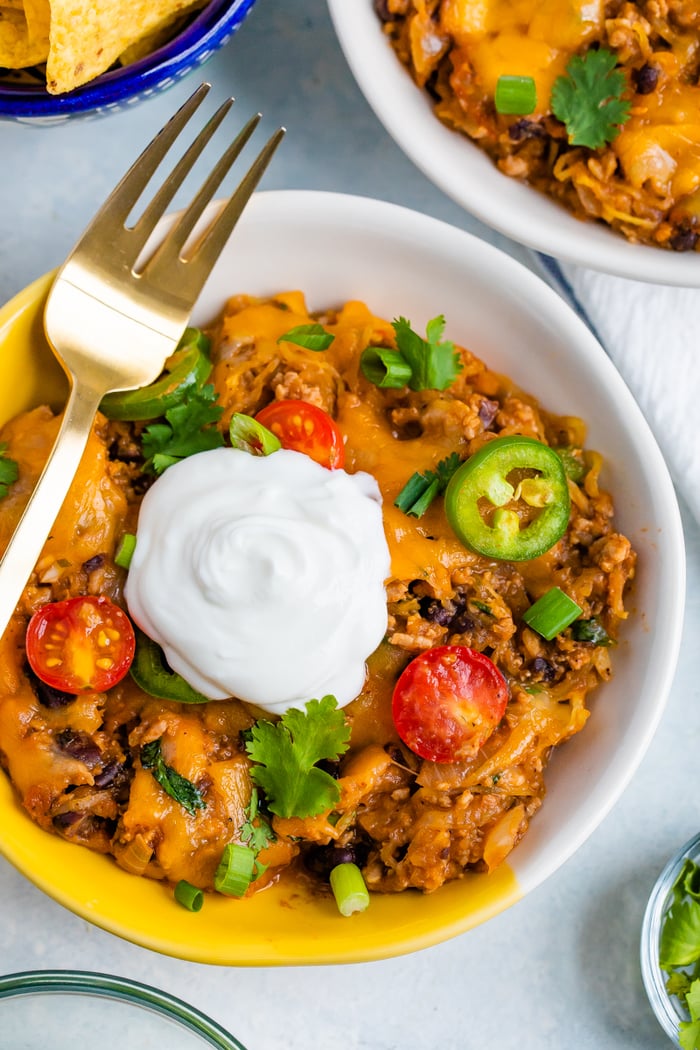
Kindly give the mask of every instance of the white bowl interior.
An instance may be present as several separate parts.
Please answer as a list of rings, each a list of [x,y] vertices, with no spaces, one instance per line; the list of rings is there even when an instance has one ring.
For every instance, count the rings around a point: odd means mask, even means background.
[[[363,299],[375,313],[390,319],[403,314],[420,327],[439,312],[446,316],[448,337],[470,348],[496,370],[508,374],[552,411],[584,417],[589,426],[588,445],[605,456],[604,483],[614,494],[619,529],[629,535],[639,555],[639,566],[623,640],[613,654],[615,677],[591,697],[593,714],[584,731],[554,754],[547,777],[548,799],[510,860],[523,890],[528,890],[557,868],[594,830],[622,792],[646,750],[665,705],[678,654],[684,596],[684,552],[682,531],[674,490],[660,452],[637,405],[600,345],[568,306],[538,277],[500,251],[460,230],[398,206],[362,198],[309,191],[259,193],[251,202],[203,293],[194,318],[199,324],[211,320],[234,293],[267,294],[295,288],[305,291],[310,309],[322,309],[352,298]]]
[[[415,85],[407,71],[402,67],[382,29],[371,0],[328,0],[329,10],[344,54],[362,92],[389,134],[424,174],[460,205],[489,226],[527,246],[563,260],[624,277],[663,284],[700,287],[700,252],[677,253],[631,243],[601,224],[579,220],[551,200],[520,181],[501,174],[486,155],[466,137],[447,128],[434,115],[429,97]]]

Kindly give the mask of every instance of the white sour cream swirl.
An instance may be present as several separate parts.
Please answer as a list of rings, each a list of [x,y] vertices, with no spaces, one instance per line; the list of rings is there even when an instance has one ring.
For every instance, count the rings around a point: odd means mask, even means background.
[[[390,557],[382,525],[381,498],[376,481],[369,474],[326,469],[303,454],[284,449],[263,457],[224,448],[193,455],[170,467],[147,492],[140,510],[135,551],[128,574],[125,595],[130,613],[142,630],[162,647],[170,666],[197,690],[213,700],[235,696],[276,714],[331,693],[343,707],[359,694],[365,679],[365,660],[380,642],[388,626],[384,583],[390,572]]]

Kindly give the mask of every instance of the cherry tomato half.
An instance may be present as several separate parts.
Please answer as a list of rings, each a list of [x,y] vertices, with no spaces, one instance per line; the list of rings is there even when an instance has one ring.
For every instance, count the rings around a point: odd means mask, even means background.
[[[108,598],[103,596],[81,596],[45,605],[32,616],[27,629],[26,640],[27,659],[35,674],[47,684],[64,692],[77,694],[86,691],[106,691],[118,683],[127,673],[134,657],[135,645],[134,631],[128,616]]]
[[[345,451],[342,433],[334,420],[325,412],[316,406],[300,400],[281,400],[272,402],[260,411],[255,418],[276,435],[284,448],[304,453],[323,466],[332,469],[343,468],[345,460]]]
[[[422,758],[441,763],[466,760],[474,756],[502,719],[508,700],[508,686],[502,674],[491,660],[483,654],[462,645],[446,645],[429,649],[412,660],[400,675],[394,690],[392,707],[394,722],[400,737],[411,750]]]

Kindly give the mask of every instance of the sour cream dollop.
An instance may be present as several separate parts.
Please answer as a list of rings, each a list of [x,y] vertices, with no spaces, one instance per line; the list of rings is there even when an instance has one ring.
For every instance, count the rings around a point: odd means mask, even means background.
[[[129,570],[125,594],[130,613],[142,630],[162,647],[170,667],[210,700],[237,696],[277,715],[331,693],[343,707],[359,694],[365,679],[365,660],[380,642],[388,626],[384,583],[390,572],[390,557],[383,528],[379,487],[370,474],[325,469],[304,454],[283,449],[267,456],[255,456],[239,450],[224,448],[193,455],[170,467],[146,493],[140,511],[135,552]]]

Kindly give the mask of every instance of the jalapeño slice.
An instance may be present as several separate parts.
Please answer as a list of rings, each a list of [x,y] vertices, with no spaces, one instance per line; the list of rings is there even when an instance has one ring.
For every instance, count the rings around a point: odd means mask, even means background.
[[[136,634],[136,653],[130,669],[131,677],[142,690],[152,696],[181,703],[207,703],[208,698],[191,687],[184,679],[165,664],[163,651],[157,643],[137,629]]]
[[[570,513],[570,500],[566,475],[560,457],[548,446],[532,438],[512,435],[491,440],[457,470],[449,482],[445,496],[445,507],[449,522],[461,542],[477,553],[499,560],[524,561],[540,556],[552,547],[567,529]]]
[[[189,391],[204,386],[213,368],[209,355],[209,339],[199,330],[190,326],[185,332],[176,349],[166,364],[164,374],[152,384],[135,390],[109,393],[101,400],[100,409],[109,419],[130,421],[155,419],[164,415],[166,411],[180,403]]]

